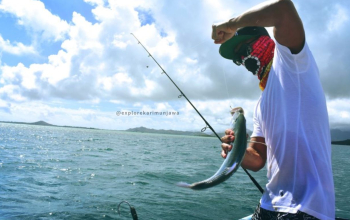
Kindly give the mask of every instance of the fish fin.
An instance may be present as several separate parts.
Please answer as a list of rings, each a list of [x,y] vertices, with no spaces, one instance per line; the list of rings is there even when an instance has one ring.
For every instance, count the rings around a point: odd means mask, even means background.
[[[187,188],[191,188],[191,184],[190,184],[183,182],[180,182],[176,183],[177,186]]]

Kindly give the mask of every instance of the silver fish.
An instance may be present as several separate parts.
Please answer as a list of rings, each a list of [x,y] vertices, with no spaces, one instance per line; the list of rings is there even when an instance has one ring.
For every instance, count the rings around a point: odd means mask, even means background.
[[[226,158],[223,163],[219,169],[214,175],[207,179],[202,181],[189,184],[184,182],[180,182],[176,184],[178,186],[188,188],[195,190],[200,190],[212,187],[221,183],[228,179],[233,173],[235,173],[240,166],[242,161],[244,157],[247,145],[246,122],[243,109],[240,106],[231,110],[232,118],[232,130],[234,131],[235,137],[233,144],[232,150],[228,153]]]

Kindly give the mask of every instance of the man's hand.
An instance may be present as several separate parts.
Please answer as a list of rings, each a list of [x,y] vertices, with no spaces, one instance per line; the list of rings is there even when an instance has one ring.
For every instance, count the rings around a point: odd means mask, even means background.
[[[236,29],[231,27],[230,26],[229,21],[220,24],[212,25],[212,39],[213,39],[215,44],[221,44],[225,42],[234,36]]]
[[[233,130],[229,129],[228,128],[225,132],[225,137],[224,135],[221,139],[223,143],[221,144],[222,150],[221,155],[223,158],[227,158],[226,157],[229,151],[231,151],[232,147],[233,146],[229,144],[233,142],[235,138]]]
[[[241,164],[243,168],[251,170],[255,172],[263,168],[266,162],[267,154],[267,148],[265,142],[265,138],[261,137],[251,137],[251,142],[247,148],[244,158]],[[232,150],[232,146],[230,143],[234,142],[235,137],[234,135],[234,131],[228,128],[225,132],[225,137],[224,135],[221,139],[223,143],[221,145],[222,149],[221,156],[226,159],[228,152]]]

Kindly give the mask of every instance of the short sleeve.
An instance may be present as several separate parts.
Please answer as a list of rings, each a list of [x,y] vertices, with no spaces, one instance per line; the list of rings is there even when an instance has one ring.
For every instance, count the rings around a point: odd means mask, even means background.
[[[259,112],[260,106],[260,99],[259,102],[258,102],[254,111],[253,118],[253,132],[251,136],[252,137],[264,137],[261,127],[259,117],[258,117],[260,110]]]
[[[276,41],[276,45],[275,52],[278,55],[274,56],[279,59],[278,60],[274,59],[273,63],[274,62],[275,66],[282,66],[288,70],[288,72],[297,73],[301,73],[305,72],[309,69],[310,57],[310,51],[307,43],[305,42],[303,49],[297,54],[292,54],[290,50],[290,49],[285,46],[280,44]],[[276,64],[279,63],[279,65]]]

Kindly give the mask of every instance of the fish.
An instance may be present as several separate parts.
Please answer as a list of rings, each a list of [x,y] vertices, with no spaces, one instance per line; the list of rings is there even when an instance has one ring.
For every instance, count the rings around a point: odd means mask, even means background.
[[[246,120],[244,116],[244,110],[240,107],[231,109],[232,119],[232,130],[234,131],[235,137],[233,144],[232,150],[228,152],[226,158],[216,173],[208,179],[190,184],[185,182],[180,182],[175,185],[180,187],[189,188],[195,190],[201,190],[209,188],[217,185],[227,180],[237,171],[240,166],[245,154],[247,145]]]

